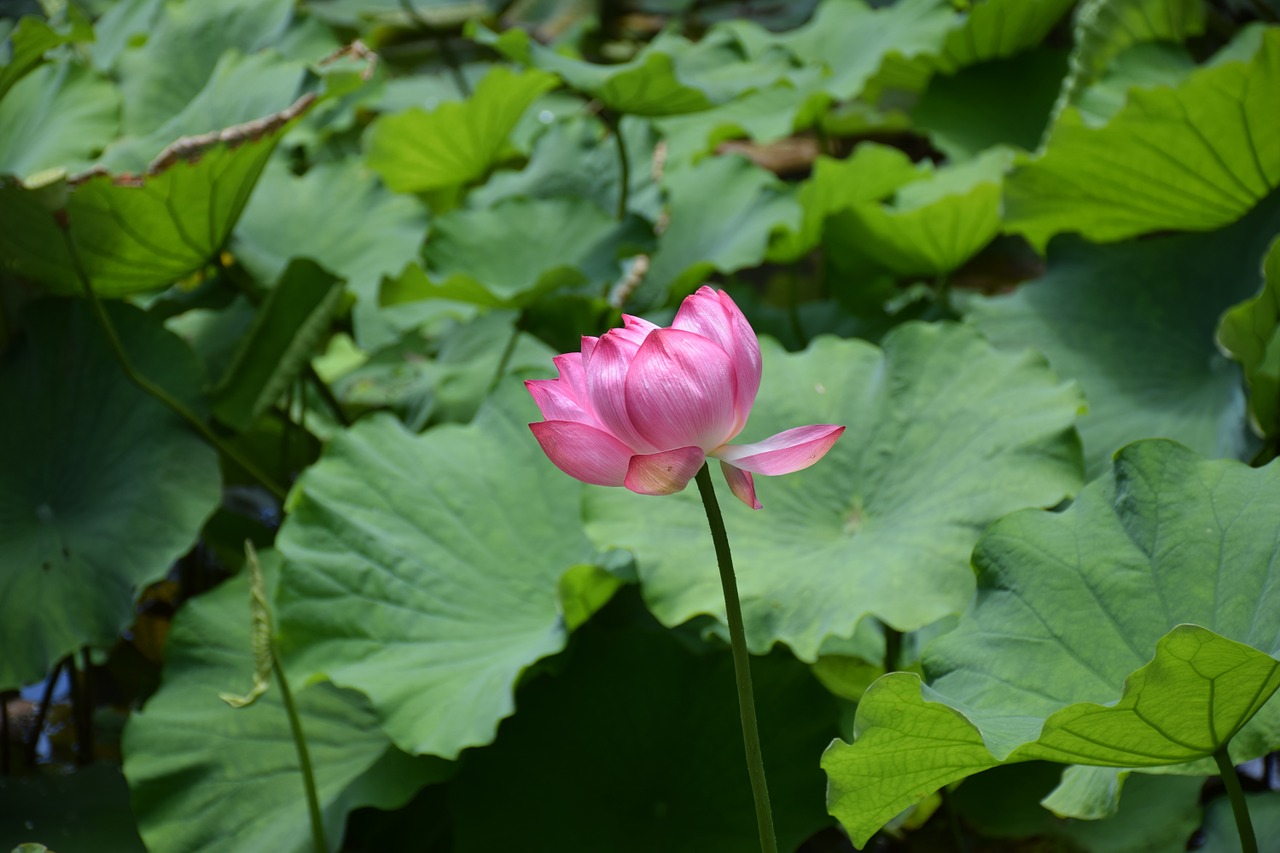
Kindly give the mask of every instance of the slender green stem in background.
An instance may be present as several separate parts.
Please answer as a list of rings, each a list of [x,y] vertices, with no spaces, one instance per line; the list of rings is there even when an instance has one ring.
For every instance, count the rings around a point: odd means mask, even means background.
[[[65,242],[84,291],[97,321],[107,339],[119,365],[131,382],[169,408],[185,420],[209,443],[243,469],[281,502],[286,496],[286,491],[278,485],[254,463],[214,433],[207,424],[184,404],[166,391],[137,372],[133,366],[112,324],[81,263],[73,242],[64,232]]]
[[[302,773],[312,832],[313,845],[316,853],[328,853],[323,822],[314,775],[307,745],[298,713],[286,678],[282,668],[272,651],[272,668],[281,691],[282,698],[289,722]]]
[[[942,807],[945,813],[953,847],[956,853],[967,853],[968,847],[949,789],[944,786],[939,792],[942,803]]]
[[[11,774],[11,748],[10,721],[8,711],[8,704],[11,694],[7,692],[0,692],[0,775],[7,776]]]
[[[629,202],[629,180],[630,170],[628,153],[619,118],[606,111],[600,115],[602,119],[612,132],[618,156],[620,181],[617,217],[619,221],[625,220]]]
[[[72,722],[75,735],[75,758],[77,766],[87,766],[92,763],[91,714],[86,708],[88,703],[87,670],[83,673],[78,670],[74,653],[67,657],[67,665],[70,693]]]
[[[512,333],[500,357],[497,368],[488,388],[489,393],[497,387],[507,370],[511,358],[517,345],[521,331],[518,320],[513,326]]]
[[[1225,743],[1214,755],[1230,802],[1240,838],[1243,853],[1258,853],[1258,845],[1238,775],[1228,755],[1228,747]]]
[[[740,603],[727,534],[715,494],[708,465],[704,464],[695,478],[704,504],[715,548],[726,608],[737,686],[742,729],[748,767],[754,798],[762,853],[778,853],[760,743],[751,681],[749,655],[747,650]]]
[[[67,664],[68,658],[59,660],[47,678],[37,711],[35,720],[30,732],[26,747],[26,767],[35,767],[37,759],[39,742],[47,717],[52,700],[53,693],[62,671]]]

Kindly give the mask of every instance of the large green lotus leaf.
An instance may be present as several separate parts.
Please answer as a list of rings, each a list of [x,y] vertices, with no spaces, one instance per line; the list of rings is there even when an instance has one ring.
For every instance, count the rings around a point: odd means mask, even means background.
[[[465,422],[471,419],[498,378],[509,373],[541,379],[556,353],[536,338],[515,328],[518,312],[493,310],[467,321],[453,324],[439,334],[425,334],[418,328],[409,329],[390,344],[371,353],[361,364],[331,381],[334,392],[343,403],[358,411],[367,408],[391,408],[410,431],[418,432],[430,422]]]
[[[362,298],[375,298],[380,277],[397,273],[415,257],[428,227],[426,209],[415,200],[388,192],[356,158],[316,164],[302,177],[292,176],[283,157],[269,161],[234,233],[231,250],[261,282],[275,281],[292,258],[307,257],[346,279],[348,288]]]
[[[763,260],[773,233],[799,230],[803,214],[801,207],[775,175],[738,156],[712,157],[696,165],[668,172],[664,180],[669,193],[669,223],[659,240],[647,274],[631,296],[630,308],[642,311],[665,303],[671,296],[682,296],[715,271],[726,273],[757,265]]]
[[[1226,311],[1217,330],[1217,340],[1229,356],[1241,364],[1250,388],[1249,409],[1254,427],[1264,436],[1274,435],[1280,427],[1280,241],[1276,241],[1268,253],[1263,265],[1264,283],[1261,293]]]
[[[1000,766],[970,777],[951,794],[952,806],[968,826],[989,838],[1012,838],[1046,836],[1070,839],[1076,843],[1066,849],[1103,853],[1185,853],[1187,840],[1200,825],[1203,814],[1198,802],[1205,781],[1202,777],[1132,774],[1125,784],[1125,798],[1113,814],[1081,820],[1063,820],[1061,815],[1047,809],[1044,799],[1064,775],[1075,770],[1101,770],[1114,776],[1117,771],[1110,768],[1076,767],[1063,768],[1051,762],[1036,761]]]
[[[1075,0],[986,0],[972,5],[962,24],[949,32],[939,55],[929,61],[933,68],[944,73],[952,73],[970,65],[1007,58],[1040,44],[1073,4]]]
[[[123,49],[118,59],[124,104],[123,131],[130,136],[146,136],[190,109],[191,102],[196,101],[229,51],[251,54],[278,41],[290,21],[293,4],[287,0],[221,0],[217,4],[186,0],[162,5],[156,18],[149,20],[145,8],[138,11],[146,38],[139,47]],[[194,132],[221,127],[271,112],[283,104],[231,121],[215,123]],[[245,102],[258,98],[258,87],[246,86],[235,93]],[[111,26],[130,29],[127,21],[111,21]],[[160,144],[166,144],[182,134],[175,134]]]
[[[668,168],[687,165],[712,152],[725,140],[745,137],[761,143],[775,142],[816,123],[831,100],[824,88],[826,77],[824,69],[814,66],[788,74],[775,84],[754,90],[729,102],[700,112],[666,117],[654,122],[667,144],[665,162]]]
[[[1261,280],[1258,263],[1280,226],[1280,194],[1276,194],[1245,220],[1214,234],[1167,237],[1114,246],[1092,246],[1075,240],[1056,242],[1049,253],[1047,275],[1010,295],[972,301],[968,318],[999,346],[1015,349],[1031,346],[1043,351],[1058,374],[1080,381],[1089,402],[1089,414],[1079,423],[1091,478],[1104,471],[1112,453],[1122,445],[1144,437],[1170,437],[1206,455],[1246,457],[1252,453],[1238,368],[1217,350],[1214,339],[1221,312],[1258,291]]]
[[[45,20],[34,16],[23,16],[6,36],[8,46],[4,53],[4,62],[0,66],[0,98],[4,98],[12,86],[43,62],[46,52],[58,46],[67,43],[92,39],[93,31],[89,23],[76,13],[69,20],[60,25],[52,26]]]
[[[1131,91],[1136,88],[1177,87],[1197,66],[1189,50],[1182,45],[1143,42],[1128,47],[1115,58],[1099,79],[1076,98],[1075,107],[1085,124],[1096,127],[1105,125],[1123,109]]]
[[[753,59],[745,56],[730,34],[713,32],[696,45],[670,33],[658,36],[629,62],[613,65],[601,65],[575,59],[535,43],[523,29],[511,29],[499,35],[481,26],[475,28],[474,37],[515,62],[553,73],[570,88],[596,100],[615,113],[645,116],[668,116],[700,111],[728,100],[749,89],[772,83],[790,69],[790,63],[781,50]]]
[[[119,58],[131,45],[143,40],[156,25],[164,8],[164,0],[120,0],[103,11],[93,25],[94,39],[88,50],[93,66],[99,70],[107,73],[115,71]]]
[[[796,262],[822,241],[828,218],[856,205],[872,203],[891,197],[898,189],[929,174],[927,170],[917,168],[908,155],[896,148],[875,143],[865,143],[857,146],[850,156],[842,160],[821,156],[816,159],[811,176],[799,184],[795,197],[803,212],[799,230],[778,233],[769,246],[768,259],[777,262]]]
[[[176,159],[158,171],[141,177],[90,174],[69,187],[64,196],[25,190],[17,185],[0,183],[0,259],[12,272],[40,282],[56,293],[81,293],[82,285],[66,241],[73,243],[79,263],[100,296],[119,297],[163,287],[207,265],[220,251],[270,153],[284,131],[283,124],[257,138],[249,137],[240,144],[217,143],[193,154],[193,159]],[[69,226],[65,231],[57,224],[60,219]]]
[[[1204,32],[1206,20],[1206,3],[1202,0],[1086,0],[1077,12],[1074,28],[1074,47],[1071,54],[1070,71],[1063,85],[1061,107],[1075,103],[1088,88],[1100,80],[1116,58],[1130,46],[1157,42],[1178,43]]]
[[[968,160],[997,145],[1011,146],[1030,152],[1037,150],[1054,106],[1066,68],[1066,51],[1041,47],[1007,59],[989,61],[966,67],[951,75],[935,75],[911,112],[912,126],[928,133],[931,142],[953,162]]]
[[[580,528],[580,485],[550,466],[526,427],[539,413],[519,383],[508,381],[470,426],[442,426],[415,437],[389,416],[368,417],[329,443],[320,461],[301,476],[291,498],[290,513],[277,542],[292,564],[282,581],[279,599],[283,651],[293,672],[323,674],[339,685],[368,694],[387,733],[407,751],[453,758],[464,748],[490,742],[501,719],[513,712],[514,682],[528,665],[563,648],[567,635],[556,593],[561,576],[573,566],[595,563],[595,551]]]
[[[468,755],[463,769],[449,787],[457,851],[473,853],[501,850],[510,840],[511,826],[520,826],[521,850],[572,853],[607,850],[619,853],[746,851],[759,850],[730,658],[724,651],[698,653],[651,625],[588,625],[572,644],[562,671],[540,676],[519,691],[519,714],[503,723],[496,744]],[[780,850],[791,850],[830,821],[821,808],[823,779],[813,759],[838,731],[836,704],[798,662],[781,652],[751,661],[762,745]],[[615,615],[614,608],[596,618]]]
[[[578,116],[550,125],[535,141],[527,164],[519,171],[501,170],[494,173],[484,185],[471,191],[467,199],[468,206],[475,208],[493,207],[503,200],[514,198],[548,199],[559,197],[579,197],[592,200],[605,212],[616,215],[621,174],[616,144],[603,123],[593,118]],[[659,188],[653,174],[652,162],[656,141],[650,123],[625,116],[620,123],[628,158],[628,210],[653,221],[659,218],[662,205]]]
[[[158,126],[145,132],[131,132],[126,128],[126,134],[108,146],[100,159],[100,165],[109,171],[140,173],[151,170],[151,164],[169,146],[181,138],[206,134],[279,114],[289,108],[301,94],[306,71],[303,63],[286,59],[273,51],[265,50],[247,56],[230,50],[219,60],[205,86],[191,97],[182,109],[174,113]],[[269,120],[264,130],[273,129]]]
[[[803,63],[824,65],[832,73],[826,84],[827,91],[839,100],[856,97],[890,55],[905,59],[938,55],[958,20],[948,0],[905,0],[883,8],[872,8],[863,0],[825,0],[809,23],[779,39]]]
[[[1110,477],[1091,483],[1064,513],[1019,512],[994,524],[974,550],[979,595],[955,631],[936,639],[924,655],[931,686],[922,689],[918,676],[899,673],[880,679],[859,705],[855,742],[833,744],[823,759],[831,781],[829,805],[859,844],[894,814],[942,785],[1001,762],[1036,759],[1127,768],[1195,764],[1185,771],[1203,773],[1206,758],[1230,741],[1235,762],[1265,754],[1280,744],[1280,705],[1267,702],[1280,684],[1280,592],[1275,573],[1280,545],[1272,511],[1280,497],[1280,464],[1257,470],[1228,460],[1207,461],[1174,442],[1153,439],[1128,446],[1117,457]],[[1250,729],[1240,731],[1261,710]]]
[[[963,610],[974,590],[968,557],[983,528],[1017,508],[1054,505],[1081,483],[1079,443],[1071,426],[1082,402],[1075,386],[1060,384],[1037,354],[1000,354],[974,332],[958,325],[903,325],[885,337],[883,350],[861,341],[820,337],[803,353],[787,354],[766,338],[762,389],[741,441],[755,441],[791,427],[814,423],[845,424],[847,432],[819,464],[793,475],[755,479],[763,510],[755,513],[725,492],[723,506],[739,578],[748,643],[758,653],[782,641],[804,660],[813,661],[825,637],[849,637],[864,616],[873,615],[901,630],[913,630]],[[633,550],[649,607],[664,624],[677,625],[704,613],[723,619],[723,605],[707,523],[693,490],[658,500],[610,489],[590,488],[585,503],[589,532],[598,543]]]
[[[73,773],[58,772],[26,777],[6,775],[0,778],[0,801],[5,805],[0,811],[0,850],[8,851],[23,843],[43,842],[63,851],[91,850],[97,853],[146,853],[130,810],[129,790],[118,766],[100,762],[91,766],[79,768]]]
[[[827,221],[825,239],[830,257],[837,258],[844,253],[858,256],[899,276],[937,276],[951,272],[975,255],[999,233],[1001,225],[1001,182],[1013,158],[1012,150],[997,148],[986,151],[970,161],[933,170],[929,165],[919,170],[922,176],[900,187],[890,201],[853,204]]]
[[[463,185],[479,180],[510,153],[510,135],[525,112],[535,100],[557,84],[552,74],[534,70],[520,72],[504,67],[493,67],[466,101],[445,103],[430,112],[415,107],[379,118],[370,128],[365,141],[367,163],[390,189],[400,192],[419,192]]]
[[[619,256],[625,247],[645,239],[633,218],[621,224],[592,201],[578,197],[557,197],[544,199],[511,199],[489,209],[457,209],[435,219],[423,253],[426,269],[409,268],[390,292],[384,287],[383,298],[396,303],[416,299],[441,298],[496,307],[522,306],[559,287],[585,285],[601,288],[623,276]]]
[[[43,170],[57,168],[75,171],[87,165],[115,135],[118,125],[119,96],[114,86],[85,67],[68,62],[47,65],[18,82],[0,103],[0,171],[26,179]]]
[[[42,678],[55,661],[85,645],[109,646],[134,616],[134,598],[145,583],[160,577],[192,544],[219,501],[220,483],[216,454],[171,410],[134,386],[120,370],[86,303],[48,299],[26,307],[20,324],[26,335],[16,341],[0,369],[0,396],[11,415],[0,420],[0,585],[0,687],[16,687]],[[195,407],[203,379],[198,361],[182,342],[136,308],[112,305],[109,314],[134,365],[147,377]]]
[[[1231,60],[1207,66],[1187,76],[1180,86],[1132,90],[1123,109],[1105,127],[1089,128],[1078,111],[1068,108],[1060,114],[1043,153],[1014,172],[1006,181],[1007,229],[1023,235],[1041,250],[1054,233],[1076,232],[1093,241],[1109,241],[1160,230],[1209,230],[1233,223],[1280,184],[1280,110],[1275,109],[1274,93],[1280,89],[1280,28],[1267,28],[1249,61]]]
[[[256,667],[251,632],[249,576],[246,572],[186,604],[175,619],[166,644],[162,685],[141,712],[130,716],[123,735],[124,771],[129,781],[140,831],[149,849],[212,853],[229,849],[301,852],[314,850],[298,756],[278,684],[273,679],[266,693],[246,708],[234,708],[219,698],[221,694],[239,695],[249,687]],[[323,683],[310,685],[291,684],[313,768],[329,849],[337,851],[348,811],[367,805],[388,809],[401,806],[436,768],[397,751],[377,728],[377,718],[364,696]],[[275,587],[280,570],[278,556],[267,552],[262,561],[268,590]]]

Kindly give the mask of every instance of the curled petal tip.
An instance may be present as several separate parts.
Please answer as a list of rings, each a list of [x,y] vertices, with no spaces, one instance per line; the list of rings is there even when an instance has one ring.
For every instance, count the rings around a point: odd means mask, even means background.
[[[760,510],[762,506],[756,496],[752,474],[721,460],[721,470],[733,494],[749,507],[754,510]]]
[[[837,425],[811,425],[784,431],[762,441],[743,445],[727,445],[718,449],[714,454],[718,459],[750,472],[765,475],[777,475],[791,473],[809,467],[821,459],[843,434],[845,427]]]

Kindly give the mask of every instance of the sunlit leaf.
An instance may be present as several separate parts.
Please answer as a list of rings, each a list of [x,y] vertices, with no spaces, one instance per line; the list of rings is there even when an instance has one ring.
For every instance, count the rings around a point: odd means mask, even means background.
[[[951,272],[973,256],[999,233],[1001,225],[1001,190],[1003,176],[1013,160],[1012,152],[1004,149],[992,149],[967,162],[934,170],[929,166],[920,169],[885,202],[873,201],[852,204],[828,220],[826,228],[829,255],[836,256],[846,253],[861,257],[899,276],[936,276]]]
[[[379,118],[372,126],[366,138],[366,161],[390,189],[400,192],[419,192],[463,185],[482,178],[510,152],[509,136],[524,113],[537,98],[556,86],[556,77],[536,70],[516,72],[504,67],[495,67],[486,75],[470,98],[464,101],[446,103],[429,112],[417,107]]]
[[[69,181],[31,190],[11,181],[0,181],[0,266],[17,275],[34,280],[59,293],[82,292],[81,272],[102,296],[123,296],[166,286],[217,259],[275,145],[294,122],[315,103],[360,83],[361,75],[342,66],[327,75],[321,92],[305,94],[279,112],[260,114],[253,121],[170,142],[140,175],[113,175],[97,170],[73,176]],[[132,158],[150,144],[137,140],[121,151]],[[254,56],[238,64],[233,55],[229,67],[252,71]]]
[[[1074,30],[1074,46],[1071,57],[1069,74],[1063,85],[1062,106],[1075,103],[1088,88],[1101,79],[1116,57],[1133,45],[1155,43],[1181,43],[1189,37],[1203,34],[1206,21],[1206,3],[1202,0],[1085,0],[1076,15]]]
[[[956,630],[934,641],[924,656],[930,686],[923,689],[916,675],[892,674],[873,685],[859,705],[855,742],[833,744],[823,759],[832,783],[828,804],[859,844],[894,814],[942,785],[1003,761],[1038,759],[1119,767],[1156,767],[1203,762],[1185,771],[1202,773],[1204,760],[1230,741],[1236,762],[1264,754],[1276,748],[1278,706],[1272,702],[1254,728],[1241,731],[1280,686],[1280,609],[1274,573],[1280,544],[1271,509],[1280,498],[1280,465],[1257,470],[1232,461],[1206,461],[1173,442],[1146,440],[1120,452],[1111,476],[1092,483],[1064,513],[1022,512],[1003,518],[986,533],[974,554],[979,596]]]
[[[1053,128],[1044,154],[1016,170],[1006,181],[1007,227],[1042,249],[1052,235],[1069,230],[1095,241],[1114,240],[1160,230],[1209,230],[1235,222],[1280,184],[1280,110],[1275,109],[1274,93],[1280,89],[1280,28],[1268,28],[1249,61],[1230,60],[1194,71],[1179,86],[1132,90],[1123,109],[1104,127],[1090,128],[1075,109],[1064,110]]]
[[[1073,4],[1075,0],[982,0],[971,4],[963,23],[949,31],[939,56],[928,61],[935,69],[944,73],[952,73],[962,68],[979,63],[1008,58],[1022,51],[1040,44]]]
[[[149,848],[211,853],[232,848],[305,852],[314,850],[296,746],[277,682],[250,707],[232,708],[217,697],[223,692],[241,692],[255,668],[250,631],[248,572],[187,604],[175,619],[166,645],[163,684],[141,712],[131,717],[124,734],[125,774],[129,780],[140,831]],[[377,717],[362,695],[323,683],[305,686],[299,681],[291,684],[314,772],[326,835],[333,846],[341,839],[348,812],[363,806],[396,808],[441,769],[397,751],[377,728]],[[262,555],[268,589],[274,589],[281,570],[277,554]]]
[[[1257,430],[1266,437],[1280,429],[1280,241],[1273,244],[1263,263],[1264,284],[1261,293],[1226,311],[1217,332],[1217,340],[1229,356],[1241,364],[1250,388],[1249,406],[1251,419]]]
[[[873,203],[889,197],[902,186],[925,177],[925,172],[916,168],[909,157],[898,149],[873,143],[858,145],[848,158],[841,160],[820,156],[815,162],[811,176],[799,184],[795,197],[804,212],[799,230],[777,234],[769,248],[769,259],[775,261],[794,262],[818,245],[822,239],[828,218],[859,204]]]
[[[24,332],[0,367],[0,395],[11,415],[0,419],[0,566],[0,686],[15,687],[39,680],[58,659],[86,645],[109,646],[134,617],[134,600],[145,583],[162,577],[173,561],[189,549],[219,500],[220,483],[216,455],[179,416],[132,384],[119,367],[86,302],[49,300],[28,305],[20,327]],[[133,363],[148,378],[195,407],[203,381],[199,364],[182,342],[134,307],[111,305],[109,314]]]
[[[751,792],[743,765],[743,751],[730,657],[727,653],[695,654],[653,627],[588,626],[570,650],[564,671],[542,676],[519,691],[519,714],[502,724],[496,744],[473,753],[450,788],[457,850],[478,853],[502,848],[513,824],[522,827],[522,850],[573,853],[592,851],[698,853],[709,850],[753,850],[758,844]],[[830,820],[819,807],[823,781],[811,758],[835,734],[836,704],[798,663],[781,653],[752,661],[760,731],[780,849],[791,850]],[[536,786],[513,768],[540,768]]]
[[[291,564],[282,581],[279,598],[280,650],[292,673],[325,675],[338,685],[357,689],[370,697],[383,728],[403,749],[453,758],[464,748],[492,741],[500,720],[514,711],[514,681],[529,664],[563,648],[567,634],[556,595],[561,576],[571,567],[596,561],[595,552],[579,526],[579,485],[550,465],[528,433],[527,422],[536,419],[537,409],[518,383],[508,383],[470,426],[441,426],[415,437],[388,416],[367,417],[329,443],[320,462],[302,475],[291,498],[291,512],[277,543]]]
[[[1124,444],[1145,437],[1170,437],[1205,455],[1247,458],[1253,451],[1246,424],[1245,402],[1238,369],[1219,352],[1214,341],[1221,312],[1259,291],[1261,258],[1280,227],[1280,195],[1275,195],[1237,225],[1213,234],[1168,237],[1115,246],[1091,246],[1079,241],[1063,241],[1050,248],[1047,275],[1007,296],[974,300],[969,318],[998,345],[1013,350],[1031,346],[1045,353],[1058,375],[1079,380],[1089,403],[1089,412],[1079,423],[1091,477],[1105,471],[1112,453]]]
[[[740,441],[755,441],[799,424],[845,424],[846,434],[819,464],[793,475],[755,478],[762,511],[753,512],[725,492],[723,506],[740,585],[748,642],[757,652],[783,641],[803,660],[813,660],[826,637],[849,637],[863,617],[872,614],[902,630],[913,630],[964,609],[974,587],[967,557],[985,526],[1016,508],[1054,505],[1080,483],[1079,443],[1071,427],[1081,400],[1075,387],[1059,384],[1038,356],[999,354],[971,330],[951,325],[909,324],[886,336],[883,350],[860,341],[820,337],[803,353],[787,354],[766,338],[762,390]],[[656,501],[619,489],[587,487],[585,507],[589,533],[601,546],[624,547],[634,552],[647,604],[662,623],[673,626],[705,613],[723,619],[723,603],[706,521],[693,490]]]

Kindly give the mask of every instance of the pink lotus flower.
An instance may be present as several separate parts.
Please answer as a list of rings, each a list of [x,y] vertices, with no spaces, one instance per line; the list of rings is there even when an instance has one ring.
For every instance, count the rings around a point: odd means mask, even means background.
[[[547,456],[561,470],[584,483],[624,487],[639,494],[664,495],[682,491],[710,456],[718,459],[732,493],[753,509],[760,509],[751,474],[776,475],[795,472],[816,463],[844,432],[844,426],[816,425],[790,429],[754,444],[728,444],[744,427],[761,383],[762,363],[758,340],[746,319],[728,295],[705,286],[684,300],[670,328],[662,328],[640,318],[624,315],[624,327],[582,339],[581,352],[556,356],[559,379],[525,381],[545,420],[529,426]]]

